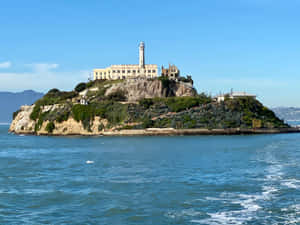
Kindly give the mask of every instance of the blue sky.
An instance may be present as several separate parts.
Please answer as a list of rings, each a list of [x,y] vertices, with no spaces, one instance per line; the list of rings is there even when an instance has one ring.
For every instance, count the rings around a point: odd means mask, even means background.
[[[0,91],[18,91],[29,89],[45,92],[54,87],[70,91],[79,81],[86,81],[93,68],[107,67],[112,64],[127,64],[138,63],[138,43],[143,40],[146,44],[146,62],[165,66],[169,63],[174,63],[179,67],[182,75],[192,74],[198,92],[205,92],[213,95],[231,90],[246,91],[258,95],[259,100],[268,106],[300,106],[300,32],[300,2],[295,0],[191,0],[187,1],[177,0],[122,1],[112,0],[107,1],[57,0],[46,1],[34,0],[7,0],[1,2],[0,17]]]

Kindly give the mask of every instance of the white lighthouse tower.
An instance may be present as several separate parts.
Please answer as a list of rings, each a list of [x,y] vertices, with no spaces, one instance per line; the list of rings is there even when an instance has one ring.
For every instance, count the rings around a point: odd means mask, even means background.
[[[140,68],[144,68],[145,67],[144,52],[145,45],[144,42],[140,42],[139,49],[139,66]]]
[[[145,78],[149,79],[154,78],[158,76],[158,66],[155,64],[146,64],[145,61],[145,43],[140,41],[139,46],[139,63],[134,64],[130,64],[112,65],[110,67],[104,68],[94,69],[93,74],[94,72],[94,80],[99,80],[97,79],[106,80],[115,80],[119,79],[136,78]]]
[[[140,74],[143,75],[145,74],[145,60],[144,56],[145,58],[144,51],[145,46],[144,42],[140,42],[139,49],[139,64]]]

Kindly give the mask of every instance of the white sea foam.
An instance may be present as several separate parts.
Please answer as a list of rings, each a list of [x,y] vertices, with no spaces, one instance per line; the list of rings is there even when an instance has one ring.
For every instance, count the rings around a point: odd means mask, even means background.
[[[185,209],[177,212],[175,211],[171,211],[165,214],[165,216],[166,216],[172,219],[179,218],[187,216],[193,217],[198,216],[204,213],[197,211],[193,209]]]
[[[272,186],[263,186],[262,189],[263,189],[262,196],[264,200],[268,200],[272,198],[270,197],[273,197],[273,194],[278,191],[278,189]]]
[[[211,201],[221,202],[225,202],[226,205],[231,204],[239,205],[243,208],[239,210],[224,211],[212,213],[206,213],[210,218],[202,219],[192,219],[190,222],[194,223],[214,225],[221,224],[225,225],[230,224],[235,224],[239,225],[251,220],[255,217],[255,213],[262,208],[259,204],[259,200],[265,199],[263,194],[252,195],[250,194],[236,194],[224,192],[225,193],[220,194],[220,197],[207,197],[204,199]]]
[[[189,222],[202,224],[217,225],[226,225],[231,224],[240,225],[244,223],[244,222],[249,220],[252,218],[246,217],[236,216],[235,213],[235,211],[228,211],[230,212],[225,212],[209,213],[210,218],[206,219],[198,220],[193,219]]]
[[[218,197],[206,197],[205,199],[209,201],[224,202],[228,205],[229,204],[238,204],[243,208],[239,210],[223,211],[214,213],[210,213],[206,214],[211,218],[201,219],[202,220],[192,219],[191,222],[194,223],[214,225],[221,224],[225,225],[230,224],[237,224],[237,225],[246,223],[247,221],[251,221],[256,215],[257,211],[262,210],[261,202],[273,198],[278,189],[272,186],[266,185],[262,187],[262,192],[257,194],[236,194],[232,193],[224,192]],[[277,168],[275,172],[279,172]]]
[[[93,161],[88,160],[87,159],[86,164],[93,164],[95,162]]]
[[[292,189],[299,189],[300,187],[300,180],[294,179],[285,179],[287,180],[283,180],[281,184],[283,186],[285,186]]]
[[[289,225],[288,224],[296,225],[300,224],[300,204],[294,204],[296,205],[292,205],[286,208],[281,209],[282,212],[284,212],[284,215],[281,217],[280,217],[283,222],[279,224]]]

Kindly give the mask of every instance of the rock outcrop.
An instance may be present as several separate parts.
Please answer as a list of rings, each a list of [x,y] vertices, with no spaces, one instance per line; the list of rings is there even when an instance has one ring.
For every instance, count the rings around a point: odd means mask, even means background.
[[[36,122],[30,119],[30,114],[32,113],[34,106],[34,105],[30,106],[21,106],[21,107],[19,112],[13,120],[10,126],[9,130],[10,132],[21,133],[19,134],[24,133],[29,134],[34,133],[34,130]]]
[[[130,102],[135,102],[141,99],[147,98],[164,97],[170,97],[172,96],[177,97],[190,96],[194,96],[198,93],[196,91],[190,83],[178,82],[174,82],[170,81],[167,86],[163,86],[163,82],[157,79],[153,80],[141,79],[128,79],[123,82],[114,84],[106,90],[105,96],[107,96],[118,91],[124,92],[129,103]]]

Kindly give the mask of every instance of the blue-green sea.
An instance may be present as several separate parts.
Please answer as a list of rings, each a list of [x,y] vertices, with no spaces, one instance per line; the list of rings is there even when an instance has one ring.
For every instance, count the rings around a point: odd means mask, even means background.
[[[0,125],[0,224],[81,224],[126,224],[157,225],[174,224],[179,225],[216,224],[300,224],[300,134],[253,135],[237,136],[189,136],[167,137],[47,137],[25,136],[8,134],[8,125]]]

